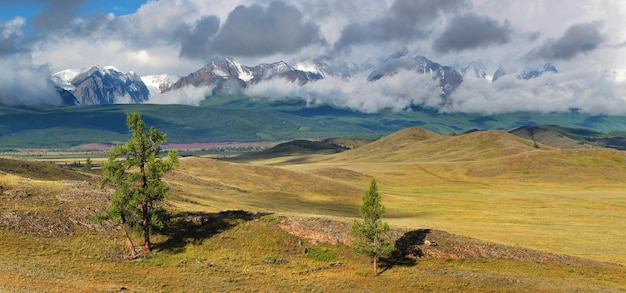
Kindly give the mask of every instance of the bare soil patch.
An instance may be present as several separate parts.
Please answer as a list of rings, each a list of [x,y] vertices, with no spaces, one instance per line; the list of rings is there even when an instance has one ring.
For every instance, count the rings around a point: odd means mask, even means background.
[[[429,229],[410,230],[406,229],[392,229],[389,234],[390,240],[395,241],[396,247],[390,261],[404,263],[422,258],[449,259],[469,259],[484,258],[507,259],[538,263],[550,263],[566,265],[584,265],[599,262],[567,255],[550,253],[516,246],[510,246],[453,234],[444,231]],[[350,223],[324,218],[287,217],[282,219],[277,223],[278,227],[292,234],[310,240],[313,244],[322,243],[338,244],[336,243],[350,244]]]

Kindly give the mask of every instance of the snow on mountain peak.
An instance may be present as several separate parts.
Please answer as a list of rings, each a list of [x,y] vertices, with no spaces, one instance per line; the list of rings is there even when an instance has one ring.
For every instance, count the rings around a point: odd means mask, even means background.
[[[118,69],[114,66],[110,65],[106,66],[103,68],[108,71],[111,71],[122,72],[122,71]]]
[[[146,86],[150,92],[151,96],[161,93],[166,89],[172,86],[180,77],[174,75],[164,74],[154,75],[142,76],[141,79]]]
[[[315,62],[309,61],[301,61],[303,62],[299,62],[294,65],[294,68],[301,71],[308,72],[321,75],[323,78],[325,75],[324,73]]]
[[[82,72],[80,70],[68,69],[62,71],[55,73],[51,76],[52,81],[58,86],[68,91],[71,91],[75,89],[75,87],[70,81]]]
[[[232,59],[228,58],[228,62],[234,67],[235,67],[238,74],[238,78],[244,81],[244,82],[248,82],[254,78],[254,76],[252,72],[246,67],[244,69],[244,66],[238,62]]]

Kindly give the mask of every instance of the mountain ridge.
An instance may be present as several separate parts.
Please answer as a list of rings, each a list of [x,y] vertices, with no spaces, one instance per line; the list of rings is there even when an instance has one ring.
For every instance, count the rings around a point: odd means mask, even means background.
[[[112,66],[103,67],[98,65],[82,70],[67,69],[53,74],[50,79],[57,87],[74,94],[76,101],[66,98],[67,93],[57,90],[63,98],[64,105],[89,104],[148,103],[157,95],[190,87],[207,87],[211,89],[211,94],[206,96],[238,94],[259,83],[276,79],[282,79],[300,86],[330,77],[345,79],[357,78],[360,73],[367,73],[366,81],[373,82],[393,76],[404,70],[428,76],[438,86],[438,95],[444,98],[452,94],[463,82],[465,77],[482,79],[494,82],[508,73],[500,66],[492,77],[488,76],[486,65],[480,61],[472,61],[466,64],[444,65],[431,60],[424,56],[405,50],[401,50],[382,60],[368,60],[361,64],[342,63],[328,64],[322,60],[303,60],[291,65],[283,61],[259,64],[252,66],[244,65],[232,57],[217,56],[197,70],[181,77],[168,74],[149,75],[140,77],[132,71],[124,73]],[[553,63],[546,63],[542,66],[526,69],[517,75],[518,79],[527,80],[537,78],[547,72],[559,73]],[[167,100],[159,99],[159,103],[167,103]]]

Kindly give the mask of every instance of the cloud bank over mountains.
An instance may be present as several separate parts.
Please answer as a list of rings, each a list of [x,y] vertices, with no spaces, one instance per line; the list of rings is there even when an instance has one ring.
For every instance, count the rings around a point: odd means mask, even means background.
[[[148,1],[131,14],[119,15],[108,12],[83,15],[81,11],[87,0],[27,0],[39,9],[33,16],[17,15],[9,19],[0,19],[0,101],[7,104],[58,103],[51,98],[52,87],[41,77],[69,68],[79,69],[97,65],[114,65],[124,71],[134,71],[142,75],[167,73],[184,76],[200,68],[215,56],[230,56],[250,65],[283,60],[291,64],[308,60],[322,60],[329,64],[359,64],[378,61],[401,49],[423,55],[443,65],[468,64],[479,59],[490,76],[501,66],[510,74],[493,83],[466,76],[463,84],[442,104],[429,77],[409,71],[373,82],[358,74],[349,78],[330,77],[301,86],[276,80],[260,83],[246,90],[250,95],[278,97],[296,96],[367,112],[388,108],[402,110],[413,104],[433,107],[442,111],[494,113],[522,110],[549,112],[578,108],[589,113],[626,114],[626,57],[626,19],[626,4],[619,0],[550,1],[534,0],[499,1],[483,0],[457,0],[441,1],[419,0],[297,0],[291,1],[241,0],[172,0]],[[528,81],[517,80],[514,73],[552,61],[559,68],[560,74],[550,74]],[[186,91],[184,96],[169,98],[193,104],[207,89]],[[8,7],[20,1],[0,0],[0,7]],[[15,81],[20,77],[30,81]]]

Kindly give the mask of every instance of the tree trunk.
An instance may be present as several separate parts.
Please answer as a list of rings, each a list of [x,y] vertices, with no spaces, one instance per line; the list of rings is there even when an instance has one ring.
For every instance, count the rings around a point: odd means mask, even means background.
[[[142,211],[142,225],[144,233],[144,252],[149,253],[151,249],[150,248],[149,224],[148,217],[148,205],[145,193],[147,182],[146,178],[145,167],[143,163],[140,166],[141,179],[142,199],[141,209]]]
[[[376,277],[377,275],[377,258],[378,257],[374,256],[373,261],[373,276]]]
[[[144,232],[144,251],[147,253],[151,251],[150,244],[149,226],[148,219],[148,207],[147,202],[144,195],[142,202],[142,215],[143,219],[142,220],[142,224]]]
[[[129,236],[127,231],[125,227],[123,230],[126,241],[126,243],[129,249],[131,255],[131,259],[133,259],[137,258],[137,253],[134,247],[134,245],[130,237]]]

